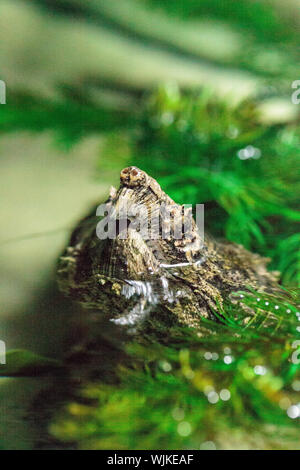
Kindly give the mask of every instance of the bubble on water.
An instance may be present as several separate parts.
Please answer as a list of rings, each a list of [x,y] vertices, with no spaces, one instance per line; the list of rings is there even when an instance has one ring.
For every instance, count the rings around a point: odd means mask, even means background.
[[[230,399],[231,395],[230,391],[227,389],[222,389],[220,392],[220,396],[221,400],[226,401],[228,401]]]
[[[238,158],[241,160],[245,160],[253,158],[254,159],[259,159],[261,156],[261,150],[251,145],[249,145],[244,148],[240,149],[237,153]]]
[[[165,372],[170,372],[172,369],[172,365],[167,361],[160,361],[160,365],[161,369]]]
[[[173,113],[169,112],[164,112],[161,116],[161,123],[166,126],[167,126],[172,124],[174,120],[174,116]]]
[[[190,423],[186,421],[183,421],[179,423],[177,429],[178,434],[184,437],[186,437],[190,435],[192,430]]]
[[[214,360],[214,361],[218,359],[219,357],[218,353],[214,352],[212,354],[212,360]]]
[[[226,355],[231,354],[231,348],[229,347],[225,347],[224,350],[224,354],[228,354]]]
[[[184,419],[185,413],[183,409],[177,407],[172,410],[172,416],[176,421],[180,421]]]
[[[256,365],[254,368],[254,373],[257,375],[265,375],[267,371],[266,367],[260,365]]]
[[[296,405],[291,405],[287,410],[287,415],[292,419],[298,418],[300,415],[300,410],[298,406]]]
[[[293,390],[298,391],[300,391],[300,380],[295,380],[292,384],[292,386]]]
[[[204,358],[207,360],[211,360],[212,358],[212,353],[208,351],[204,353]]]
[[[200,449],[201,450],[216,450],[216,446],[214,442],[212,441],[206,441],[202,443],[201,442]]]
[[[211,404],[214,404],[218,402],[219,400],[219,396],[217,392],[216,391],[212,391],[210,392],[209,392],[207,396],[208,400]]]
[[[228,355],[224,356],[224,363],[229,365],[230,364],[233,362],[233,357],[231,355]]]

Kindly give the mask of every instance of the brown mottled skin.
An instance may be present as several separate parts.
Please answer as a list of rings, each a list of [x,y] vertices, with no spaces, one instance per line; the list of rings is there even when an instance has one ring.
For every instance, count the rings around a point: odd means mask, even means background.
[[[87,307],[95,309],[101,314],[125,324],[135,325],[138,329],[147,321],[166,330],[170,326],[178,323],[198,328],[202,317],[216,319],[215,313],[233,293],[250,288],[272,292],[276,287],[276,273],[268,272],[265,266],[268,260],[256,254],[251,253],[239,245],[227,242],[217,242],[206,237],[204,243],[200,238],[196,224],[193,220],[191,228],[181,241],[170,236],[169,239],[144,240],[136,229],[128,229],[128,239],[122,239],[119,233],[114,240],[100,240],[96,234],[96,226],[100,219],[95,216],[96,210],[80,222],[73,232],[69,245],[58,261],[58,279],[61,290]],[[182,224],[182,207],[174,202],[161,188],[157,182],[143,171],[135,167],[123,169],[120,176],[120,186],[118,190],[112,188],[110,197],[107,202],[108,207],[117,210],[124,203],[141,205],[150,214],[157,213],[162,203],[172,206],[171,225]]]

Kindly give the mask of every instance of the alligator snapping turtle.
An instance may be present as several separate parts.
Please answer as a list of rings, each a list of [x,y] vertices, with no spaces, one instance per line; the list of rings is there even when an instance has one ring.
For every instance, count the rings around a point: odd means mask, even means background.
[[[157,215],[164,204],[171,208],[167,225],[175,228],[182,225],[183,206],[177,204],[164,192],[156,181],[140,169],[134,166],[121,170],[119,190],[112,188],[105,206],[109,212],[107,220],[117,220],[116,230],[114,238],[99,239],[96,232],[99,221],[103,220],[96,215],[96,209],[79,223],[72,234],[69,244],[58,263],[58,280],[60,289],[73,299],[78,301],[86,307],[96,309],[117,324],[128,325],[135,329],[148,322],[160,327],[163,323],[165,332],[169,326],[179,323],[191,327],[199,327],[202,317],[217,320],[215,313],[233,293],[250,288],[260,291],[272,292],[276,287],[276,273],[267,271],[266,266],[267,259],[248,251],[241,246],[230,242],[218,242],[207,237],[202,241],[197,225],[192,218],[189,228],[179,240],[169,232],[164,237],[162,231],[163,217],[154,219],[152,215]],[[119,210],[125,203],[130,207],[143,208],[146,215],[146,229],[152,220],[158,221],[158,236],[146,238],[134,224],[130,224],[134,218],[129,214],[125,223]],[[124,238],[124,225],[127,231]]]

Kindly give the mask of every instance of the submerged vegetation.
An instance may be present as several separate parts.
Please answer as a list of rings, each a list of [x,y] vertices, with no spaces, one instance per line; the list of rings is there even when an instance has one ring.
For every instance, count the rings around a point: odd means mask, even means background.
[[[168,344],[152,343],[142,345],[133,341],[127,348],[126,353],[130,359],[130,366],[116,365],[114,383],[87,379],[71,399],[51,419],[48,432],[67,447],[104,449],[253,448],[299,448],[298,432],[300,377],[299,355],[300,313],[298,287],[300,278],[298,220],[299,181],[296,169],[299,164],[300,135],[298,125],[268,125],[260,123],[257,103],[249,101],[234,106],[216,99],[208,93],[180,93],[176,86],[166,86],[153,93],[130,118],[130,122],[118,115],[114,131],[110,130],[96,171],[97,175],[125,164],[135,164],[156,178],[173,199],[182,203],[205,203],[205,229],[216,237],[225,237],[272,259],[270,268],[281,271],[282,297],[270,297],[259,294],[247,295],[241,300],[257,312],[245,327],[240,320],[246,315],[239,305],[226,305],[220,315],[220,324],[209,324],[210,336],[201,336],[184,329],[176,332]],[[53,128],[68,141],[73,134],[75,140],[79,136],[65,126],[69,106],[59,108],[60,121],[55,119],[56,107],[48,108],[54,118],[43,121],[37,118],[35,107],[31,106],[30,120],[26,120],[26,127],[37,131],[40,126]],[[95,132],[95,123],[103,130],[102,111],[93,109],[86,111],[84,132]],[[15,124],[22,114],[11,114]],[[266,320],[272,318],[272,328]]]
[[[103,142],[94,174],[99,181],[105,173],[116,174],[125,166],[136,165],[158,180],[163,189],[179,204],[205,204],[205,231],[217,238],[225,238],[271,259],[269,269],[279,271],[282,293],[275,296],[253,292],[237,292],[237,303],[228,303],[217,313],[219,324],[203,320],[203,331],[199,333],[187,328],[175,329],[165,341],[131,341],[117,353],[128,360],[115,362],[113,371],[106,365],[110,351],[100,355],[88,351],[86,368],[92,369],[67,397],[60,397],[60,402],[47,417],[46,425],[50,436],[62,446],[86,449],[222,449],[230,448],[299,449],[300,387],[300,262],[299,205],[300,135],[298,110],[282,119],[265,113],[264,103],[274,98],[290,101],[290,82],[295,79],[297,60],[295,46],[299,41],[297,28],[290,28],[289,17],[279,15],[280,6],[271,7],[271,2],[232,1],[228,2],[187,0],[183,2],[144,0],[143,5],[183,22],[191,18],[219,22],[243,38],[243,48],[218,62],[221,71],[231,67],[259,75],[262,83],[255,96],[233,103],[229,98],[217,96],[208,85],[193,91],[170,82],[150,91],[113,86],[100,82],[101,98],[95,101],[88,82],[59,86],[60,96],[52,99],[15,90],[9,97],[8,104],[0,108],[1,133],[28,131],[33,133],[52,132],[58,145],[68,149],[89,135],[102,134]],[[34,357],[28,352],[12,351],[7,356],[17,358],[0,371],[5,376],[32,375],[47,371],[47,359]],[[55,13],[61,8],[64,14],[78,14],[81,18],[105,20],[104,10],[90,10],[96,2],[87,2],[86,11],[82,1],[66,2],[48,2]],[[63,365],[52,364],[51,373],[63,370],[67,377],[77,376],[76,364],[67,360]],[[178,52],[209,61],[209,57],[195,54],[187,45]],[[245,325],[245,310],[240,304],[250,307],[255,313]],[[145,35],[142,41],[159,42]],[[122,27],[130,36],[130,24]]]
[[[283,292],[281,300],[266,296],[258,296],[246,294],[241,300],[246,306],[256,304],[257,315],[245,326],[241,325],[246,313],[237,305],[230,305],[222,312],[226,317],[218,324],[203,320],[210,332],[209,336],[196,335],[191,329],[174,332],[173,342],[166,344],[153,343],[144,345],[133,343],[128,346],[126,352],[131,360],[130,366],[119,365],[116,370],[116,380],[113,384],[95,381],[86,383],[78,393],[77,397],[61,409],[50,426],[50,433],[70,446],[75,444],[82,449],[165,449],[275,448],[280,449],[299,448],[298,429],[300,381],[297,338],[300,313],[293,305],[300,300],[297,293],[292,298]],[[273,326],[267,326],[267,317],[273,317]]]

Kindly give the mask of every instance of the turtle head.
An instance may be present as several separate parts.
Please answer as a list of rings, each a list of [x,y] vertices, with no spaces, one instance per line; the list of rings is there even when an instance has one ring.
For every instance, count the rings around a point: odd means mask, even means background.
[[[125,168],[121,171],[120,176],[120,182],[122,186],[126,186],[127,187],[132,188],[140,186],[144,186],[147,182],[147,175],[145,172],[134,166],[130,166],[130,167]]]

